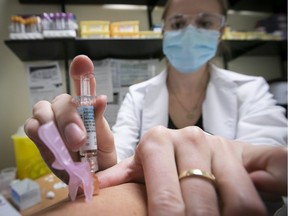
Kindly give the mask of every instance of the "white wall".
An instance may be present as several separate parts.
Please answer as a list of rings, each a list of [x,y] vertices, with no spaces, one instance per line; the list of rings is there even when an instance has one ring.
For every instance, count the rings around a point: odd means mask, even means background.
[[[31,108],[29,102],[29,95],[26,76],[23,64],[9,48],[4,44],[4,40],[8,38],[8,31],[9,19],[11,15],[20,14],[38,14],[44,12],[56,12],[61,10],[60,6],[50,5],[25,5],[18,3],[18,0],[0,0],[0,61],[1,68],[0,69],[0,140],[0,169],[6,167],[15,165],[13,146],[11,135],[15,133],[19,126],[24,124],[25,120],[31,116]],[[68,5],[67,11],[75,13],[79,22],[80,20],[97,19],[114,21],[127,20],[140,20],[140,30],[148,30],[147,17],[146,10],[118,10],[104,9],[100,6],[90,5],[83,6],[77,5]],[[249,58],[243,57],[232,62],[229,66],[232,69],[243,73],[261,75],[267,78],[276,77],[280,74],[280,71],[277,58],[261,58],[257,57]],[[232,17],[231,22],[241,26],[252,25],[249,20],[245,25],[246,19],[240,20],[236,17]],[[162,9],[157,9],[153,14],[155,22],[160,23]],[[60,62],[64,82],[65,81],[64,74],[63,62]],[[159,70],[163,69],[163,64],[160,65]],[[270,73],[273,68],[273,74]]]
[[[0,42],[0,66],[1,64],[0,73],[0,113],[0,168],[15,165],[13,147],[13,143],[10,136],[16,131],[18,127],[24,123],[27,118],[31,115],[31,109],[29,103],[27,81],[25,76],[23,64],[10,50],[4,43],[4,40],[8,38],[8,28],[10,16],[15,14],[38,13],[42,12],[43,7],[36,6],[20,5],[17,0],[0,0]],[[46,9],[53,11],[57,11],[59,7],[54,6],[50,6]]]

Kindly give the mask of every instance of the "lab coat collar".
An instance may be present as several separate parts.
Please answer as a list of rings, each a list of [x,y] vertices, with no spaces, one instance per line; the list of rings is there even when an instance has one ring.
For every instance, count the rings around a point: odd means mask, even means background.
[[[159,125],[161,125],[167,127],[168,121],[168,92],[166,84],[167,73],[166,69],[159,74],[150,80],[149,86],[146,88],[146,92],[144,100],[144,104],[142,116],[143,127],[141,129],[141,136],[148,130],[153,127]]]

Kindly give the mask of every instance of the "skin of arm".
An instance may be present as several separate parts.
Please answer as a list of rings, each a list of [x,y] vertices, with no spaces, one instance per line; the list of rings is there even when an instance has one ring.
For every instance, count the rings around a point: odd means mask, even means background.
[[[78,216],[81,215],[93,215],[97,214],[102,215],[120,215],[131,216],[129,215],[138,216],[147,216],[147,206],[145,185],[141,184],[131,183],[127,183],[116,186],[105,188],[101,190],[99,195],[93,197],[93,199],[88,203],[85,202],[84,196],[79,196],[73,203],[68,199],[40,212],[37,213],[37,215],[53,216],[60,215]]]

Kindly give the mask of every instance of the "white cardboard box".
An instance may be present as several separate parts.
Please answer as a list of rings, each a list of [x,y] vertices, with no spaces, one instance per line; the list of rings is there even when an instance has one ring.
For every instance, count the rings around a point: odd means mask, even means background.
[[[11,185],[11,197],[14,204],[21,210],[23,210],[36,204],[40,202],[41,202],[41,197],[40,188],[38,184],[34,181],[30,179],[26,178],[27,179],[22,180]]]

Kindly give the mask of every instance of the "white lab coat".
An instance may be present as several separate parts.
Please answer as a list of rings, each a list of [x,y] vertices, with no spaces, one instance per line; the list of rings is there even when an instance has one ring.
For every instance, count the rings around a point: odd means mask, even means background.
[[[287,120],[284,115],[285,109],[277,105],[271,93],[269,93],[269,87],[266,81],[261,77],[249,76],[222,69],[210,64],[210,80],[207,88],[206,97],[203,103],[202,110],[203,124],[204,130],[212,134],[221,136],[225,138],[244,141],[254,144],[287,145]],[[158,75],[147,81],[131,86],[122,104],[118,114],[116,123],[112,128],[117,149],[118,161],[133,155],[136,146],[139,140],[147,130],[155,126],[160,125],[167,127],[168,123],[168,92],[166,83],[167,71],[165,70]]]

